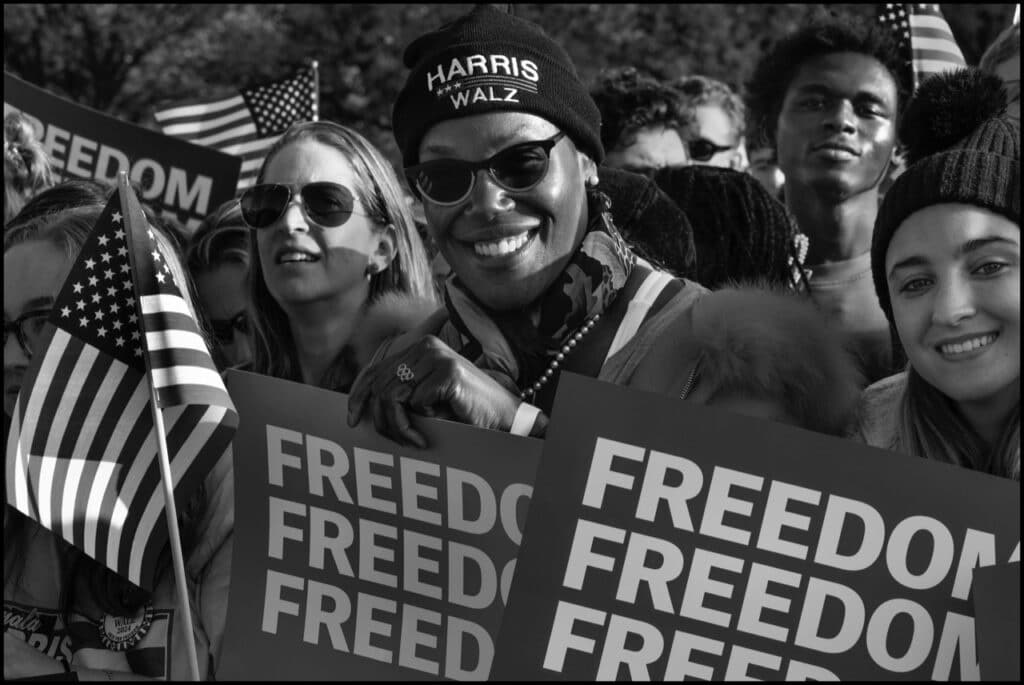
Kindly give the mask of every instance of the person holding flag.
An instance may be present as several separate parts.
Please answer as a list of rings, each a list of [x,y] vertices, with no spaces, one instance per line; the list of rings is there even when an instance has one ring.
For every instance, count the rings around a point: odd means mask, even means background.
[[[46,215],[5,230],[5,412],[10,418],[5,469],[6,500],[4,530],[5,678],[48,676],[102,680],[207,678],[215,671],[227,602],[233,522],[233,483],[229,446],[238,420],[195,320],[195,309],[182,260],[167,235],[147,222],[124,178],[120,189],[107,206],[92,205]],[[174,480],[173,504],[168,507],[162,479]],[[179,509],[170,526],[164,524],[164,510]],[[158,465],[161,451],[173,458],[165,468]]]

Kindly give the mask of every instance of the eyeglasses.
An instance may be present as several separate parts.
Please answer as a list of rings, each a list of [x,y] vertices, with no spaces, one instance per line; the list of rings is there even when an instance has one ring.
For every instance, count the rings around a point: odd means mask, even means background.
[[[686,142],[691,159],[702,162],[709,161],[715,154],[729,150],[735,146],[721,146],[703,138],[698,139]]]
[[[10,334],[14,333],[19,344],[27,357],[31,358],[34,352],[43,347],[45,326],[52,312],[51,308],[32,310],[25,312],[12,322],[4,322],[4,346],[7,344]]]
[[[354,213],[355,199],[353,192],[344,185],[331,182],[313,182],[294,190],[292,186],[281,184],[258,184],[247,189],[240,198],[240,207],[243,219],[250,228],[261,229],[271,226],[282,216],[289,205],[295,192],[300,196],[303,210],[310,219],[319,225],[328,228],[341,227]]]
[[[238,313],[228,320],[223,320],[211,319],[210,322],[214,337],[218,344],[223,345],[229,345],[234,342],[235,332],[245,335],[249,334],[249,325],[248,316],[244,310]]]
[[[549,139],[520,143],[504,149],[487,159],[477,162],[470,162],[453,159],[439,159],[408,167],[404,170],[409,181],[422,197],[437,205],[446,206],[456,205],[466,199],[472,191],[478,170],[485,169],[496,184],[506,190],[514,192],[524,192],[534,187],[544,179],[548,170],[551,150],[566,134],[561,132]]]

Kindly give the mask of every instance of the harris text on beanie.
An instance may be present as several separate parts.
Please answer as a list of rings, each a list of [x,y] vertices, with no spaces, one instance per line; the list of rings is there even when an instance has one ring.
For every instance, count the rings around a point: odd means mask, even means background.
[[[605,157],[600,137],[600,114],[593,100],[577,75],[574,65],[565,51],[533,23],[510,15],[489,5],[480,5],[468,14],[412,42],[405,51],[404,63],[412,70],[393,107],[393,129],[406,166],[417,164],[420,140],[432,126],[441,121],[495,111],[511,111],[535,114],[555,124],[571,138],[577,147],[599,163]]]

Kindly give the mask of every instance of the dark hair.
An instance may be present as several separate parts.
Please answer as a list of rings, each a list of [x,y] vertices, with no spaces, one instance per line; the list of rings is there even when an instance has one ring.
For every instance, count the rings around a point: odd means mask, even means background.
[[[913,88],[907,79],[909,75],[890,29],[877,22],[871,22],[850,16],[842,17],[831,13],[813,20],[810,24],[779,40],[763,55],[746,86],[749,121],[755,140],[759,136],[774,145],[778,117],[789,86],[797,72],[808,60],[836,53],[856,53],[876,59],[891,74],[897,89],[897,120],[902,113]]]
[[[688,124],[682,113],[680,93],[674,88],[638,71],[633,66],[605,71],[601,74],[591,91],[591,95],[598,107],[601,117],[601,142],[607,152],[628,143],[628,137],[634,132],[645,127],[658,125],[679,129]]]
[[[685,213],[693,228],[693,237],[696,249],[696,281],[709,288],[716,289],[730,282],[756,280],[790,287],[795,290],[805,290],[807,282],[800,246],[801,238],[795,221],[783,204],[777,200],[752,175],[730,169],[694,165],[660,170],[654,175],[655,181]]]
[[[26,202],[19,212],[8,222],[7,227],[29,222],[37,218],[57,212],[79,207],[105,204],[114,190],[113,186],[92,180],[74,177],[63,181],[37,194]]]

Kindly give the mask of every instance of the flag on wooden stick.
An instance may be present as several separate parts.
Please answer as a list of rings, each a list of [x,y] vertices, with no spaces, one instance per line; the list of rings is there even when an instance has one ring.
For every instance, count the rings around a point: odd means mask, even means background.
[[[158,457],[158,447],[147,367],[151,369],[159,405],[163,414],[175,499],[180,505],[187,501],[229,446],[237,425],[237,414],[165,254],[127,183],[102,212],[54,303],[47,325],[53,334],[43,349],[35,351],[14,410],[7,446],[6,477],[7,502],[143,589],[152,590],[157,559],[169,539]]]
[[[286,79],[240,90],[237,94],[226,98],[181,103],[156,111],[155,117],[164,134],[182,138],[196,144],[215,148],[222,152],[243,158],[237,189],[239,193],[254,184],[260,167],[267,151],[287,128],[297,122],[317,120],[319,95],[318,66],[315,61]]]

